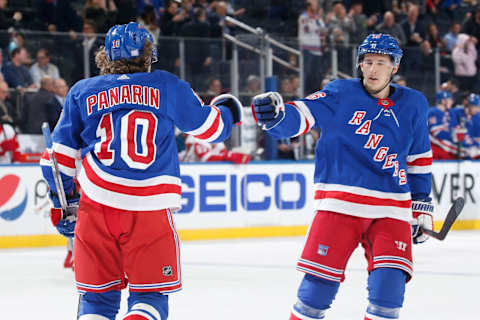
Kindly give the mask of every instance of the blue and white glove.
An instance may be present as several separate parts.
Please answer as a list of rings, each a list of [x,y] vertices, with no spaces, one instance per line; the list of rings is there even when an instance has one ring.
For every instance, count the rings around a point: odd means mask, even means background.
[[[285,116],[285,107],[281,95],[277,92],[267,92],[267,93],[256,95],[253,99],[251,107],[252,107],[252,112],[255,119],[259,126],[264,130],[269,130],[273,128],[279,124],[283,120]]]
[[[218,106],[221,105],[227,107],[230,111],[232,115],[234,124],[239,125],[241,124],[243,116],[243,107],[240,101],[234,96],[230,94],[221,94],[221,95],[214,97],[210,103],[212,105]]]
[[[67,207],[65,211],[62,210],[59,199],[57,194],[51,191],[50,190],[49,196],[53,203],[53,207],[51,208],[50,217],[52,223],[56,228],[58,232],[66,237],[74,237],[74,231],[77,218],[77,212],[80,195],[74,191],[67,195]]]
[[[423,232],[422,227],[433,231],[433,218],[434,206],[431,201],[431,197],[423,200],[418,200],[412,201],[413,222],[411,223],[412,231],[412,235],[413,243],[416,244],[422,243],[428,240],[429,236]]]

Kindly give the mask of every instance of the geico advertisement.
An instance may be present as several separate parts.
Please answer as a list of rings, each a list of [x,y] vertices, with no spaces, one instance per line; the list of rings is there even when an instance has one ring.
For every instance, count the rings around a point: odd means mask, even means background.
[[[313,163],[306,162],[296,163],[263,163],[257,164],[242,165],[220,164],[186,164],[181,166],[182,184],[182,209],[174,216],[178,229],[191,229],[275,225],[304,225],[309,223],[313,214]],[[49,206],[46,183],[42,178],[40,167],[35,165],[1,165],[0,170],[0,235],[51,234],[57,232],[49,223]],[[451,162],[434,163],[431,195],[436,204],[436,219],[443,219],[453,199],[462,195],[466,200],[466,206],[459,219],[465,220],[480,219],[480,214],[476,208],[480,195],[480,161],[466,161],[461,163]]]

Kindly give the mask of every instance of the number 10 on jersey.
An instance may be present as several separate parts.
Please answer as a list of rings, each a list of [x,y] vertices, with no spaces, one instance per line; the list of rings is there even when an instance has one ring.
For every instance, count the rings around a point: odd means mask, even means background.
[[[120,128],[115,128],[113,121],[112,113],[104,114],[99,122],[96,132],[96,136],[102,140],[95,144],[94,151],[97,157],[104,165],[109,166],[113,164],[116,150],[112,148],[112,142],[115,138],[120,140],[120,155],[122,159],[130,168],[139,169],[146,169],[155,161],[156,149],[155,140],[158,120],[152,112],[133,110],[122,116],[120,120]],[[116,130],[120,130],[120,136],[115,136]]]

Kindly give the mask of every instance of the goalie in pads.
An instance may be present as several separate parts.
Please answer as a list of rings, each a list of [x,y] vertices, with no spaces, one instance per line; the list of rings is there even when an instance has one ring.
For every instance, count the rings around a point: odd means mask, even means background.
[[[120,290],[129,287],[128,309],[122,320],[165,320],[168,316],[168,295],[182,288],[180,265],[179,240],[171,213],[181,206],[181,180],[174,134],[174,127],[199,139],[214,143],[223,141],[229,137],[233,124],[240,124],[242,117],[241,106],[232,95],[221,97],[209,105],[204,105],[189,85],[172,74],[158,70],[151,72],[151,64],[157,60],[157,52],[151,35],[141,25],[132,22],[126,25],[117,25],[108,30],[104,45],[96,55],[96,62],[101,72],[100,76],[80,81],[72,87],[67,96],[62,115],[53,133],[53,151],[58,162],[66,195],[70,195],[73,189],[72,178],[75,174],[75,159],[77,152],[81,152],[82,166],[77,178],[83,193],[78,203],[78,221],[58,221],[57,225],[68,227],[68,231],[74,233],[74,257],[76,286],[81,294],[78,319],[115,319],[120,305]],[[44,164],[43,171],[50,188],[54,188],[49,166]]]
[[[259,126],[278,139],[306,134],[311,128],[318,126],[323,134],[317,144],[314,180],[315,184],[314,197],[317,211],[309,231],[303,252],[296,268],[305,274],[298,291],[298,299],[292,308],[290,320],[300,320],[323,319],[334,299],[340,284],[345,278],[345,267],[353,251],[359,244],[363,246],[368,263],[368,295],[369,303],[365,315],[365,320],[398,319],[404,298],[405,284],[412,276],[412,238],[415,243],[424,242],[428,237],[421,231],[421,227],[431,228],[433,207],[430,201],[432,156],[427,123],[428,102],[420,92],[391,83],[391,78],[398,70],[402,52],[396,39],[387,34],[370,34],[358,48],[357,63],[362,73],[361,79],[336,80],[327,84],[324,90],[316,92],[303,99],[285,103],[277,92],[270,92],[254,97],[252,107]]]

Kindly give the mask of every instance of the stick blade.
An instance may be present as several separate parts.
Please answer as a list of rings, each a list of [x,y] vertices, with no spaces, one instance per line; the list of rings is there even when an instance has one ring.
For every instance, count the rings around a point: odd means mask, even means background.
[[[426,229],[422,230],[428,235],[439,240],[444,240],[451,228],[454,223],[462,211],[465,204],[465,199],[462,197],[458,197],[453,203],[447,215],[440,231],[436,232],[432,230]]]

